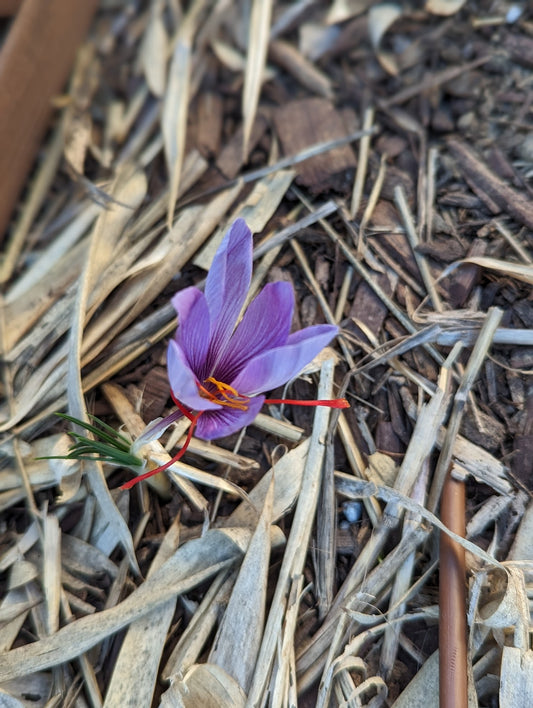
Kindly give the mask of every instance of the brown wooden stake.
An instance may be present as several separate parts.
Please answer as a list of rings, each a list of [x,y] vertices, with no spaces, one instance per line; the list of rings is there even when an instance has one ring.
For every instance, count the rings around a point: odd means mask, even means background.
[[[25,0],[20,7],[0,54],[0,185],[0,238],[4,234],[14,207],[34,160],[52,113],[52,98],[62,90],[67,79],[78,47],[85,35],[98,4],[98,0],[85,0],[79,3],[68,0]]]
[[[439,635],[439,678],[440,708],[467,708],[468,703],[466,619],[465,562],[465,553],[464,548],[452,540],[448,535],[441,533],[440,540],[440,581],[439,596],[440,612]],[[465,486],[463,482],[454,480],[449,471],[443,488],[441,506],[441,520],[450,530],[463,537],[465,533]]]

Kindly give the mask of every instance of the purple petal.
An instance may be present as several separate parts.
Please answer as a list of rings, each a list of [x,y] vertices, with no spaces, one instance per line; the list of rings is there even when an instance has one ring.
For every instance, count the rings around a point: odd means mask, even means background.
[[[172,299],[172,304],[178,315],[178,328],[175,338],[178,344],[184,353],[192,370],[201,376],[203,366],[205,362],[209,346],[210,324],[209,312],[206,299],[203,293],[195,287],[188,287],[175,295]]]
[[[223,407],[216,411],[207,411],[200,416],[195,431],[195,435],[202,439],[209,440],[227,436],[232,434],[238,431],[253,421],[259,412],[263,404],[264,396],[258,396],[251,400],[246,411]]]
[[[250,283],[252,268],[252,235],[243,219],[237,219],[231,226],[224,238],[214,258],[206,280],[205,295],[209,309],[211,324],[210,363],[212,367],[221,354],[232,333],[245,300]]]
[[[291,325],[294,300],[292,286],[287,282],[277,282],[267,284],[246,310],[242,320],[237,327],[230,341],[222,358],[217,364],[215,377],[225,381],[231,381],[251,358],[266,350],[281,346],[287,342]]]
[[[258,393],[273,389],[285,383],[297,375],[331,340],[338,332],[338,327],[327,325],[318,325],[306,328],[290,335],[286,345],[271,350],[258,355],[249,361],[231,384],[242,395],[252,396]]]
[[[186,406],[193,410],[215,410],[221,407],[219,405],[200,396],[197,385],[198,379],[188,364],[187,359],[182,349],[175,340],[170,340],[167,352],[167,364],[168,376],[171,388],[176,398]]]

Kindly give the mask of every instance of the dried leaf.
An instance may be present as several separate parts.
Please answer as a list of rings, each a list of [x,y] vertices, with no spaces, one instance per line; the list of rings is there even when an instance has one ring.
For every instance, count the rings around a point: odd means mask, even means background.
[[[271,539],[270,534],[270,526],[272,517],[274,488],[271,482],[265,501],[264,507],[244,558],[208,661],[219,666],[237,681],[244,691],[248,691],[252,678],[261,641],[264,621]]]
[[[529,650],[524,650],[514,647],[504,646],[502,655],[500,691],[499,692],[500,708],[513,708],[516,706],[527,706],[533,704],[533,651]]]
[[[425,10],[433,14],[446,17],[457,13],[465,4],[467,0],[426,0],[425,6]]]
[[[162,129],[167,167],[170,178],[170,184],[168,204],[167,226],[170,230],[173,224],[175,205],[179,191],[181,173],[184,157],[188,107],[190,99],[189,90],[190,81],[192,37],[184,31],[179,34],[170,64],[168,83],[163,107],[162,120]]]
[[[250,16],[250,22],[248,36],[247,58],[242,99],[242,111],[244,120],[243,141],[243,153],[245,162],[248,155],[252,130],[258,103],[266,60],[272,10],[272,0],[253,0]]]
[[[130,625],[121,647],[108,688],[105,705],[109,708],[113,706],[148,705],[152,702],[154,689],[157,681],[157,674],[168,631],[176,606],[176,599],[172,598],[149,614]],[[148,578],[166,561],[173,555],[179,544],[179,523],[174,523],[167,532],[163,541],[150,567]]]
[[[139,59],[146,78],[148,86],[154,95],[161,98],[165,92],[166,78],[166,68],[168,52],[168,40],[162,16],[163,6],[162,2],[158,0],[152,3],[149,19],[141,47]]]
[[[221,668],[210,664],[196,664],[190,668],[183,678],[174,679],[171,686],[161,697],[161,708],[195,708],[199,706],[203,708],[244,708],[246,701],[246,695],[238,683]]]
[[[117,202],[100,216],[94,230],[84,273],[80,281],[76,305],[74,311],[69,343],[67,379],[67,388],[69,403],[69,410],[72,416],[88,423],[81,380],[81,352],[86,310],[90,294],[97,280],[99,272],[103,270],[113,255],[113,249],[121,235],[125,225],[131,217],[132,212],[144,197],[146,189],[146,180],[143,173],[137,172],[131,174],[126,170],[120,173],[114,184],[114,195]],[[110,493],[100,464],[96,462],[86,462],[86,473],[91,485],[109,525],[113,528],[116,539],[120,541],[128,555],[132,568],[137,569],[137,563],[129,530],[122,516],[116,507]]]
[[[489,257],[469,257],[456,262],[447,267],[441,274],[439,279],[443,279],[460,266],[464,264],[474,264],[486,269],[495,271],[507,276],[515,278],[528,284],[533,284],[533,266],[526,264],[514,263],[510,261],[505,261]]]
[[[260,702],[272,678],[275,678],[276,670],[273,665],[274,656],[279,642],[283,642],[285,633],[289,628],[284,626],[284,619],[287,609],[287,594],[292,579],[296,577],[302,572],[318,500],[319,484],[325,447],[324,443],[327,429],[330,411],[326,408],[318,408],[315,415],[312,435],[297,506],[275,592],[271,605],[253,679],[248,698],[250,704]],[[333,378],[333,362],[324,362],[317,398],[329,399],[331,397]]]
[[[341,23],[352,17],[358,16],[367,10],[373,4],[373,0],[334,0],[329,10],[326,21],[329,24]]]
[[[374,5],[370,8],[368,15],[368,26],[371,43],[374,48],[378,60],[385,71],[394,76],[399,73],[399,68],[393,55],[381,49],[381,42],[385,34],[392,25],[403,13],[403,8],[399,4],[393,3],[382,3],[384,4]]]
[[[0,663],[0,682],[35,672],[70,660],[82,654],[100,642],[178,595],[189,591],[241,557],[249,542],[251,533],[243,529],[227,529],[222,531],[208,531],[202,538],[191,541],[184,545],[149,578],[121,603],[103,611],[74,621],[62,628],[54,635],[12,650],[4,654]]]

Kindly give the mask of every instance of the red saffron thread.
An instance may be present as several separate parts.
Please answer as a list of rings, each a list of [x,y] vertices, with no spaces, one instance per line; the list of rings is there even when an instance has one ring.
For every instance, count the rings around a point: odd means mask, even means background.
[[[183,415],[192,421],[184,444],[177,454],[166,463],[130,480],[119,488],[124,490],[131,489],[134,485],[163,471],[182,458],[190,444],[196,424],[203,411],[194,414],[185,407],[175,396],[171,389],[170,394],[173,401]],[[204,392],[207,398],[221,404],[246,410],[244,400],[248,398],[239,395],[234,389],[213,379],[209,381],[216,383],[219,394],[224,398],[221,400],[206,390],[203,386],[199,385],[201,396]],[[322,406],[338,409],[345,409],[351,407],[345,398],[337,399],[306,400],[290,399],[265,399],[264,403],[275,405],[285,404],[317,407]],[[228,390],[239,398],[234,402],[228,394]]]
[[[171,388],[170,393],[171,397],[173,401],[182,414],[186,417],[192,422],[195,416],[193,415],[191,411],[187,410],[183,405],[175,396]]]
[[[189,429],[185,443],[177,454],[166,463],[158,467],[132,479],[121,486],[120,489],[126,490],[131,488],[137,483],[155,475],[171,466],[171,465],[180,460],[186,451],[191,441],[196,424],[203,411],[198,412],[195,416],[191,413],[182,411],[191,421],[191,425]],[[181,403],[178,407],[182,410]]]
[[[339,399],[335,399],[329,400],[325,399],[319,400],[307,400],[285,399],[265,399],[264,404],[285,404],[317,407],[318,406],[322,406],[339,409],[349,408],[351,406],[346,399],[343,398]]]

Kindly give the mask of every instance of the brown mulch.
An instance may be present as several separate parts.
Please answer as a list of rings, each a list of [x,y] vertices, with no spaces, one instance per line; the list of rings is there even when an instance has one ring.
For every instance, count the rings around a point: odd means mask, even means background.
[[[65,0],[53,0],[62,21],[42,24],[38,0],[0,3],[0,176],[0,229],[6,233],[0,266],[3,377],[0,386],[0,706],[78,706],[438,705],[449,706],[525,706],[533,703],[533,664],[529,647],[533,549],[533,306],[533,131],[533,16],[524,3],[430,0],[426,3],[318,2],[208,2],[90,2],[72,25]],[[339,325],[341,334],[293,383],[273,395],[295,399],[347,397],[349,410],[268,406],[242,433],[210,443],[194,439],[182,462],[129,491],[120,488],[133,471],[103,463],[38,459],[69,452],[69,426],[52,414],[95,415],[134,441],[150,421],[173,410],[165,368],[166,343],[177,327],[170,298],[179,288],[202,284],[221,235],[241,215],[255,234],[253,295],[270,280],[292,282],[296,300],[293,329],[327,322]],[[188,422],[183,420],[143,451],[149,465],[163,464],[182,446]]]

